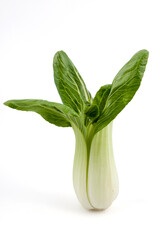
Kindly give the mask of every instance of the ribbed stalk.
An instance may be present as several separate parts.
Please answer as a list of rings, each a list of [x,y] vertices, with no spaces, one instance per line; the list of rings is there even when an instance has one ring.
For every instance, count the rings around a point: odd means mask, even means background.
[[[91,209],[93,208],[90,203],[88,198],[87,187],[87,174],[88,154],[87,143],[82,133],[78,128],[74,126],[73,128],[74,130],[76,140],[75,151],[74,161],[73,170],[73,183],[74,187],[77,197],[81,203],[83,207],[88,208],[86,209]]]
[[[100,210],[108,208],[116,197],[118,193],[118,178],[115,164],[113,155],[112,140],[112,122],[106,127],[99,131],[92,139],[87,135],[86,139],[79,129],[75,127],[73,127],[75,133],[76,141],[75,153],[73,171],[73,182],[75,191],[78,198],[81,203],[85,208],[90,209],[98,209]]]
[[[92,141],[90,152],[89,162],[88,175],[88,195],[90,200],[93,207],[97,209],[105,209],[109,207],[118,194],[118,177],[116,168],[113,154],[112,139],[112,123],[109,124],[109,125],[97,133],[94,137]]]

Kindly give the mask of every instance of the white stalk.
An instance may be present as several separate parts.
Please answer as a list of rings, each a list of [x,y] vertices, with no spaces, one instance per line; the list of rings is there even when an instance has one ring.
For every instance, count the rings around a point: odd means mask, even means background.
[[[91,144],[90,157],[89,157],[88,180],[88,195],[93,207],[97,209],[105,209],[107,208],[112,204],[113,200],[117,197],[119,188],[117,171],[116,168],[113,154],[112,139],[112,123],[109,124],[109,125],[100,131],[95,135]]]
[[[73,182],[75,191],[78,198],[81,203],[85,208],[90,209],[96,209],[100,210],[108,208],[112,203],[118,194],[118,178],[115,164],[113,155],[112,140],[112,122],[109,125],[97,133],[91,140],[87,140],[78,128],[73,127],[75,133],[76,139],[76,144],[74,161],[73,172]]]
[[[73,183],[74,187],[77,197],[81,203],[84,208],[91,209],[93,208],[90,203],[88,199],[87,192],[87,186],[86,182],[87,178],[87,144],[83,134],[81,132],[77,127],[73,126],[74,131],[76,140],[75,151],[74,161],[73,170]]]

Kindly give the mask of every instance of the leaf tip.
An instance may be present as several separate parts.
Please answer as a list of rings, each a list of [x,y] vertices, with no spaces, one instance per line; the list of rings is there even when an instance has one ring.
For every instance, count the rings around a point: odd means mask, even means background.
[[[66,55],[66,53],[62,50],[60,50],[56,52],[54,56],[54,60],[55,59],[60,56]]]
[[[145,49],[143,49],[139,51],[138,50],[137,55],[140,55],[147,59],[148,59],[149,55],[149,51]]]
[[[57,51],[54,56],[53,59],[53,66],[54,72],[55,70],[59,65],[61,61],[59,60],[66,58],[67,56],[67,54],[62,50],[58,51]]]
[[[7,101],[3,103],[6,107],[7,106],[9,105],[9,101]]]
[[[12,101],[13,100],[9,100],[3,103],[6,107],[7,106],[11,108],[15,108],[15,106]]]

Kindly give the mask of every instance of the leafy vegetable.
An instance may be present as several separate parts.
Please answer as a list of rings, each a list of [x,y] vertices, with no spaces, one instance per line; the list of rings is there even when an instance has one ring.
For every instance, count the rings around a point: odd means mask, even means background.
[[[118,178],[113,155],[112,140],[112,123],[115,118],[132,99],[139,87],[145,70],[149,54],[147,50],[141,50],[134,55],[122,68],[115,77],[112,83],[102,86],[98,91],[93,99],[84,82],[73,63],[66,54],[62,51],[57,52],[54,57],[53,64],[55,84],[62,100],[63,104],[41,100],[30,99],[22,100],[10,100],[4,103],[5,105],[18,110],[35,112],[39,114],[46,120],[51,123],[61,127],[72,127],[74,131],[76,140],[73,174],[74,189],[79,200],[84,207],[88,209],[105,209],[109,207],[118,194]]]

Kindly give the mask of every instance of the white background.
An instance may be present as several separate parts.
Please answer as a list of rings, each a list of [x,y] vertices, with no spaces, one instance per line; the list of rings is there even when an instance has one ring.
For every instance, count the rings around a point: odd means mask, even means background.
[[[122,0],[103,1],[99,0],[44,0],[0,0],[0,142],[0,240],[71,239],[97,239],[122,240],[160,239],[160,203],[160,129],[159,125],[160,93],[160,26],[159,1],[136,0],[132,1]],[[137,51],[144,48],[150,51],[150,55],[146,71],[140,88],[132,101],[114,121],[113,132],[113,143],[115,159],[119,176],[120,188],[119,196],[108,210],[101,212],[87,211],[81,207],[74,193],[72,182],[72,167],[73,163],[75,139],[71,128],[60,128],[45,122],[38,114],[18,111],[5,107],[2,103],[8,99],[35,98],[61,102],[54,84],[52,64],[54,54],[59,50],[64,50],[69,56],[77,67],[93,97],[100,86],[111,82],[118,71],[132,56]]]

